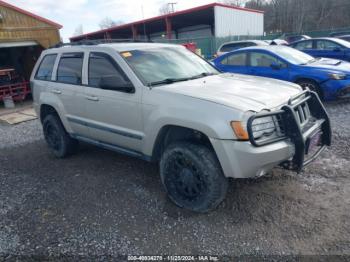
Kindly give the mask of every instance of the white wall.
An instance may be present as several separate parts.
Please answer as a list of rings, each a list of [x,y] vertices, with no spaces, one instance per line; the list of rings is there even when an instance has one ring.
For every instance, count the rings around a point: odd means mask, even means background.
[[[215,33],[216,37],[223,37],[239,35],[263,35],[264,31],[264,14],[255,12],[241,10],[223,7],[219,6],[215,6],[215,11],[214,9],[215,17]]]

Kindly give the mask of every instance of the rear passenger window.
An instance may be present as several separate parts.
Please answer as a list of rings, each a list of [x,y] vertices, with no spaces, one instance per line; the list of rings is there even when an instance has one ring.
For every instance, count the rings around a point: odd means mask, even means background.
[[[295,48],[299,50],[311,49],[313,48],[312,43],[312,41],[304,41],[299,43],[298,43],[293,46]]]
[[[57,55],[58,54],[52,54],[44,56],[38,69],[36,74],[35,79],[42,80],[51,80],[54,65]]]
[[[246,53],[242,53],[238,54],[234,54],[227,57],[223,60],[222,59],[222,64],[226,65],[239,66],[246,66],[246,63],[247,57]]]
[[[78,85],[82,84],[82,75],[83,57],[83,53],[65,53],[67,54],[62,54],[59,64],[57,72],[57,82],[65,83],[70,84],[74,84]]]
[[[89,60],[89,64],[88,73],[89,74],[88,81],[89,86],[95,87],[99,87],[102,78],[117,77],[118,77],[123,80],[128,81],[129,81],[126,76],[122,71],[114,60],[108,55],[104,53],[95,52],[90,54]]]

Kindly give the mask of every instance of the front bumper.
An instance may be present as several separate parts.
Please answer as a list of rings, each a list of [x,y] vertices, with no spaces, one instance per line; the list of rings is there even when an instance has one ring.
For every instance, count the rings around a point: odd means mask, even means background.
[[[304,92],[290,99],[287,105],[283,106],[280,110],[269,113],[257,114],[250,118],[247,125],[250,141],[244,142],[225,140],[211,140],[213,146],[216,152],[224,172],[227,177],[241,178],[256,177],[262,176],[278,165],[285,169],[293,171],[300,172],[303,167],[311,163],[326,147],[331,145],[331,132],[330,121],[325,109],[316,93],[309,91]],[[279,135],[271,138],[263,139],[254,139],[254,120],[268,116],[277,119],[280,130]]]
[[[341,99],[348,98],[350,97],[350,79],[345,79],[347,80],[328,80],[320,84],[323,91],[325,100]]]
[[[244,142],[228,140],[211,139],[212,146],[213,146],[218,158],[224,173],[226,177],[239,178],[249,178],[262,176],[269,172],[271,169],[282,163],[287,159],[291,159],[295,152],[294,144],[286,141],[282,141],[261,147],[255,147],[249,142]]]

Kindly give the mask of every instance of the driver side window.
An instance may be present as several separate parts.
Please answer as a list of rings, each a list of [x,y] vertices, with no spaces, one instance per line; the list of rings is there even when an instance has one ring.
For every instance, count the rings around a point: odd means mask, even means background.
[[[250,57],[250,65],[253,67],[271,67],[271,65],[276,64],[282,66],[280,67],[284,67],[286,66],[283,62],[276,58],[268,54],[255,52],[251,52]]]
[[[333,50],[337,48],[341,49],[342,47],[338,44],[334,42],[325,40],[318,40],[316,43],[316,48],[319,50]]]
[[[90,53],[89,59],[88,74],[88,86],[99,88],[101,83],[104,79],[112,78],[115,79],[119,79],[121,83],[130,82],[124,73],[113,59],[108,55],[104,53],[96,52],[92,52],[94,53]],[[119,82],[115,84],[120,84]]]

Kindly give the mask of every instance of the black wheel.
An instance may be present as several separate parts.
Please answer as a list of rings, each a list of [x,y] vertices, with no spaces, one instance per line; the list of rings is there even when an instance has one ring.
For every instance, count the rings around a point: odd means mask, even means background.
[[[178,206],[197,212],[207,212],[217,207],[222,201],[225,198],[228,186],[228,180],[225,178],[220,165],[215,155],[211,150],[204,146],[185,142],[180,142],[169,146],[163,154],[160,163],[160,171],[161,179],[170,199]]]
[[[71,138],[63,126],[60,120],[57,115],[50,114],[44,118],[43,123],[43,130],[45,139],[49,147],[53,152],[55,156],[59,158],[63,158],[75,152],[77,148],[78,144],[77,140]]]
[[[317,93],[321,100],[322,98],[323,100],[323,93],[318,84],[318,83],[312,80],[304,79],[297,81],[297,85],[298,83],[304,90],[309,89],[309,90]]]

